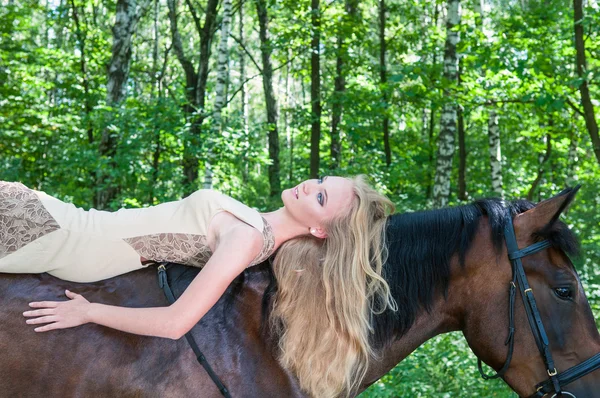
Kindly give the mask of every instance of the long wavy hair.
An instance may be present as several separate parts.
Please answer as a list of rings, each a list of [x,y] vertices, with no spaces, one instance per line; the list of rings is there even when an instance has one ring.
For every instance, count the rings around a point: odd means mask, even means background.
[[[279,360],[282,365],[296,374],[302,388],[316,398],[346,396],[359,386],[366,373],[370,360],[376,357],[370,339],[373,332],[372,316],[390,308],[395,312],[397,308],[389,287],[382,275],[383,264],[386,258],[385,231],[387,216],[395,210],[391,201],[370,187],[363,176],[352,177],[355,197],[349,211],[327,222],[324,226],[328,236],[325,240],[308,236],[297,238],[284,243],[278,250],[273,263],[273,270],[277,283],[277,287],[268,324],[279,340]]]

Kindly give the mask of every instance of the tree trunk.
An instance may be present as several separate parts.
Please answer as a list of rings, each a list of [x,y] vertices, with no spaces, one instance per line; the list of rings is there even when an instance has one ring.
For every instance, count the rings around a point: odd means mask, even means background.
[[[311,0],[311,21],[312,29],[311,52],[311,143],[310,166],[310,178],[318,178],[320,165],[320,142],[321,128],[320,124],[321,118],[320,85],[320,9],[319,0]]]
[[[435,118],[435,108],[433,102],[431,104],[431,109],[429,117],[429,122],[428,131],[429,129],[428,138],[428,157],[429,161],[428,163],[429,167],[428,172],[428,182],[426,192],[426,198],[430,199],[432,195],[432,191],[434,176],[433,172],[434,162],[434,132],[435,126],[434,122]]]
[[[578,139],[576,130],[573,125],[571,130],[567,161],[567,169],[566,186],[570,187],[574,186],[577,182],[577,175],[576,170],[578,158],[577,154],[578,144]]]
[[[540,164],[537,175],[529,190],[527,195],[527,199],[531,201],[537,188],[540,184],[544,175],[545,165],[548,161],[550,159],[552,146],[551,145],[551,137],[549,133],[545,136],[546,150],[544,154],[540,154],[539,159],[539,164]]]
[[[80,69],[82,76],[82,83],[84,91],[84,109],[87,121],[87,131],[88,143],[94,143],[94,138],[92,125],[90,120],[91,118],[92,106],[90,102],[88,73],[87,69],[86,50],[86,35],[82,30],[77,7],[75,5],[74,0],[71,0],[72,11],[76,29],[75,32],[79,44],[80,56]],[[62,43],[62,29],[57,29],[58,34],[61,39],[60,40]]]
[[[339,125],[341,123],[341,119],[343,107],[342,103],[345,90],[344,61],[345,61],[344,46],[344,35],[340,32],[338,32],[337,41],[336,74],[334,81],[334,92],[332,100],[332,118],[331,133],[330,156],[331,160],[330,167],[331,171],[339,168],[340,164],[341,146],[340,140]]]
[[[249,133],[248,100],[247,101],[246,82],[246,72],[245,53],[242,47],[239,52],[240,76],[241,87],[240,88],[240,94],[241,98],[240,103],[243,127],[244,135],[244,140],[248,143]],[[245,46],[244,17],[244,3],[242,2],[239,7],[239,16],[238,33],[240,41]],[[244,151],[242,169],[242,182],[247,183],[249,176],[249,168],[247,155]]]
[[[500,132],[497,113],[494,109],[489,112],[488,127],[489,148],[491,177],[492,187],[494,194],[501,198],[504,198],[501,156],[501,149]]]
[[[458,125],[458,132],[459,154],[459,164],[458,187],[458,194],[457,196],[459,200],[465,201],[467,200],[466,177],[466,158],[467,154],[466,149],[465,134],[464,119],[464,115],[462,107],[458,107],[457,111]]]
[[[113,108],[113,114],[118,113],[122,102],[126,96],[126,82],[129,76],[132,51],[132,38],[135,33],[138,22],[148,6],[150,2],[146,0],[139,2],[135,0],[117,0],[115,22],[112,29],[113,35],[112,54],[108,70],[106,105]],[[97,173],[95,206],[98,210],[108,208],[111,202],[116,198],[119,188],[119,183],[110,177],[115,174],[117,167],[115,159],[118,143],[118,132],[108,126],[103,129],[98,149],[100,157],[107,159],[107,170],[100,168]]]
[[[334,170],[340,167],[341,157],[341,145],[339,128],[342,118],[344,97],[346,88],[346,61],[348,57],[348,45],[344,39],[348,34],[347,30],[352,29],[355,23],[358,6],[357,0],[345,0],[345,9],[346,15],[339,24],[337,36],[336,73],[334,81],[334,92],[332,100],[332,114],[331,137],[330,154],[331,160],[330,169]]]
[[[435,113],[435,105],[433,101],[430,101],[430,107],[428,129],[428,156],[427,181],[426,193],[425,196],[427,200],[432,199],[432,192],[435,174],[434,155],[434,145]],[[434,72],[437,61],[437,54],[435,51],[432,55],[432,61],[431,70],[429,74],[429,80],[434,81],[435,72]],[[436,2],[432,24],[437,30],[439,20],[439,6]]]
[[[457,109],[459,156],[458,190],[457,198],[462,201],[467,201],[466,175],[466,156],[467,156],[465,135],[464,116],[464,110],[462,106],[458,106]],[[462,82],[461,77],[462,67],[462,63],[459,58],[458,73],[457,79],[459,86]]]
[[[379,30],[380,52],[380,84],[382,92],[382,101],[384,105],[383,114],[383,121],[382,125],[383,135],[384,149],[386,164],[389,167],[391,163],[391,151],[389,139],[389,125],[388,102],[387,76],[386,55],[386,41],[385,37],[386,19],[386,9],[385,0],[379,0]]]
[[[196,71],[192,62],[186,57],[178,28],[177,14],[177,0],[167,0],[173,47],[176,55],[184,71],[186,80],[185,89],[187,103],[184,107],[184,112],[190,126],[189,134],[184,138],[183,161],[183,186],[184,194],[188,195],[195,191],[198,178],[200,145],[201,139],[201,126],[205,116],[204,111],[207,80],[211,46],[217,10],[218,0],[208,0],[205,15],[204,26],[201,25],[195,9],[190,1],[186,0],[198,34],[200,38],[200,49],[198,70]]]
[[[588,82],[584,35],[583,22],[583,0],[573,0],[574,12],[574,26],[575,36],[576,58],[576,68],[578,76],[582,81],[579,87],[581,98],[581,102],[584,110],[583,114],[586,126],[591,138],[594,152],[600,165],[600,141],[599,130],[590,96]]]
[[[291,50],[292,49],[288,49],[287,64],[286,71],[286,108],[284,124],[288,141],[289,153],[289,169],[288,178],[290,185],[293,181],[294,152],[294,134],[290,127],[288,117],[290,108],[292,104],[292,101],[290,101],[289,89],[290,71],[292,69]]]
[[[267,115],[268,130],[269,156],[271,163],[268,168],[270,187],[270,193],[271,197],[279,196],[281,191],[280,176],[279,147],[277,103],[273,88],[273,70],[271,62],[271,44],[269,39],[268,22],[267,5],[265,0],[256,0],[257,13],[259,21],[259,33],[261,45],[263,87],[265,96]]]
[[[160,79],[158,72],[158,68],[159,54],[158,50],[159,46],[159,31],[158,27],[159,9],[159,0],[154,0],[153,19],[153,51],[152,56],[153,60],[152,65],[152,87],[151,96],[154,102],[154,106],[157,107],[160,102],[157,98],[158,95],[159,99],[161,94],[160,85]],[[154,149],[152,157],[152,171],[147,203],[153,206],[154,202],[155,189],[158,183],[160,157],[162,149],[161,146],[161,131],[157,121],[158,117],[156,114],[152,116],[154,133]],[[164,64],[166,64],[167,60],[167,54],[165,54]]]
[[[231,0],[223,0],[223,18],[221,24],[221,32],[220,41],[218,49],[217,76],[217,83],[215,89],[215,102],[213,112],[212,139],[216,139],[221,135],[222,129],[222,110],[226,101],[226,91],[228,72],[228,41],[231,22],[231,15],[232,9]],[[206,156],[205,167],[205,175],[203,189],[212,189],[213,183],[213,175],[211,163],[215,161],[214,152],[212,146],[211,139],[207,140],[209,146],[205,152]]]
[[[455,134],[457,126],[457,110],[453,93],[449,90],[445,90],[444,95],[445,103],[441,112],[440,125],[440,132],[438,140],[438,145],[435,181],[433,189],[434,203],[436,207],[442,207],[448,204],[450,193],[450,180],[452,168],[452,161],[455,150]],[[449,85],[457,82],[457,72],[458,66],[457,45],[459,41],[459,33],[456,28],[460,23],[461,14],[459,0],[448,0],[448,6],[446,28],[447,37],[446,38],[444,58],[444,77]]]

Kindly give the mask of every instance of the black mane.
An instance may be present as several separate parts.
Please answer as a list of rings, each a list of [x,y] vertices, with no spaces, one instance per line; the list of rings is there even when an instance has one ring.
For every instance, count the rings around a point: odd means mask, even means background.
[[[509,207],[513,216],[535,207],[532,202],[521,200],[509,202],[495,198],[477,200],[470,204],[457,207],[393,215],[389,218],[386,233],[386,240],[389,253],[384,268],[384,276],[398,305],[398,311],[394,312],[388,310],[372,317],[374,332],[372,343],[375,347],[382,347],[387,343],[399,338],[412,326],[418,313],[423,310],[430,311],[437,293],[447,294],[450,275],[450,261],[456,253],[462,265],[482,218],[487,216],[491,231],[491,240],[499,253],[504,244],[504,228],[507,220],[505,211]],[[536,238],[550,240],[553,246],[571,255],[578,255],[579,245],[577,239],[564,223],[557,221],[533,234]],[[268,316],[271,299],[277,289],[277,283],[269,266],[271,281],[264,295],[262,310],[264,327]],[[576,190],[566,190],[561,193],[574,196]],[[570,202],[571,197],[564,202]]]

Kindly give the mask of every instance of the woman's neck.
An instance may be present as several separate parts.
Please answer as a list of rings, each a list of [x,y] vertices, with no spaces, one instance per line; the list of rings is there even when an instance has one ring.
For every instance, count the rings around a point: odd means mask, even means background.
[[[286,211],[285,207],[282,207],[275,211],[267,213],[260,213],[270,225],[272,229],[275,240],[275,250],[283,243],[288,240],[301,236],[309,234],[308,228],[302,225],[297,221]]]

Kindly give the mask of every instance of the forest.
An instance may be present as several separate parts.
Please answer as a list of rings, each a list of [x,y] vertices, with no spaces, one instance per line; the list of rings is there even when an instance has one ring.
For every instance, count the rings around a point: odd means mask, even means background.
[[[565,220],[581,239],[582,255],[574,261],[596,318],[600,322],[600,135],[600,1],[594,0],[115,0],[0,0],[0,180],[17,181],[84,208],[111,209],[147,206],[181,198],[200,188],[214,188],[264,212],[281,206],[280,192],[303,180],[324,175],[368,175],[375,186],[395,202],[397,213],[460,205],[486,196],[541,201],[569,186],[583,185]],[[360,396],[367,397],[417,397],[514,396],[502,382],[480,380],[475,359],[462,335],[453,333],[430,340]]]

